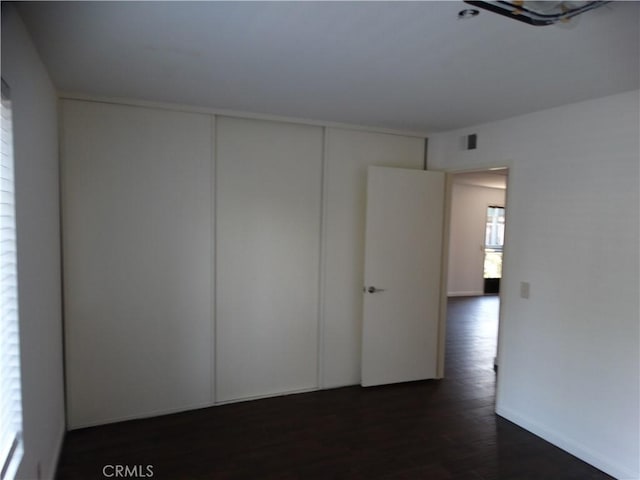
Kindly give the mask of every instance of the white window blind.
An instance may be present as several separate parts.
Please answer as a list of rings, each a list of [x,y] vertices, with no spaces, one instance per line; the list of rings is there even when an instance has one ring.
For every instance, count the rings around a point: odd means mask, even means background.
[[[12,117],[9,89],[4,80],[2,80],[1,123],[0,181],[0,470],[0,480],[13,480],[22,456],[22,417],[18,313],[17,272],[14,188]]]

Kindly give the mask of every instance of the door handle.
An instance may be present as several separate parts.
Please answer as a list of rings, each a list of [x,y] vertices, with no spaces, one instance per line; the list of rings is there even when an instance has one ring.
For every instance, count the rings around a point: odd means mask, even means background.
[[[385,291],[385,289],[380,289],[373,286],[369,286],[371,287],[366,288],[365,286],[364,291],[369,293],[371,294],[379,292]]]

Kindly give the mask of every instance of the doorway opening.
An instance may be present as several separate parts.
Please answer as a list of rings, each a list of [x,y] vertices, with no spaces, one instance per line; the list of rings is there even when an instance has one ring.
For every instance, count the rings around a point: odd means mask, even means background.
[[[450,193],[448,255],[446,339],[445,348],[445,376],[460,375],[462,366],[469,367],[464,376],[472,377],[491,388],[495,387],[495,372],[498,367],[500,299],[500,283],[502,276],[504,243],[506,223],[508,168],[457,173],[451,174]]]

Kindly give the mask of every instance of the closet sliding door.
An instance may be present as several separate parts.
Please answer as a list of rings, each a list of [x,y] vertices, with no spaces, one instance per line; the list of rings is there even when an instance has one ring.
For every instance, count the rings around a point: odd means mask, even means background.
[[[328,128],[326,132],[327,139],[326,156],[326,196],[325,200],[326,222],[324,229],[325,243],[323,312],[324,316],[324,353],[323,357],[324,387],[330,388],[360,383],[364,272],[364,262],[367,170],[368,166],[381,166],[414,169],[421,169],[423,165],[425,143],[424,138],[333,128]]]
[[[320,127],[234,118],[218,117],[216,124],[216,359],[216,401],[221,402],[317,388],[318,346],[318,309],[321,208],[323,131]]]
[[[62,184],[66,370],[68,426],[73,428],[206,406],[212,404],[212,229],[212,116],[83,101],[65,100],[62,104]]]

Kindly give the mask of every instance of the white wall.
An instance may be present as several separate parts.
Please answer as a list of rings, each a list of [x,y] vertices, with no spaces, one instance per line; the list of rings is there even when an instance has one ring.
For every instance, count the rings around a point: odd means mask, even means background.
[[[2,5],[2,76],[10,85],[14,120],[14,136],[20,327],[23,411],[24,423],[24,456],[17,478],[36,479],[40,468],[41,478],[53,478],[65,427],[63,384],[59,221],[57,111],[55,90],[22,22],[12,6]]]
[[[482,250],[485,235],[487,207],[491,205],[496,206],[505,206],[505,190],[501,189],[454,183],[452,187],[449,247],[448,282],[447,292],[449,296],[476,295],[482,295],[484,291],[483,271],[484,267],[484,254]]]
[[[622,479],[639,479],[640,371],[639,346],[639,134],[640,91],[633,91],[434,136],[430,141],[430,165],[446,169],[485,168],[498,163],[510,166],[508,223],[503,284],[497,412],[607,472]],[[460,136],[478,133],[478,150],[461,151]],[[531,282],[530,299],[519,297],[520,281]]]

